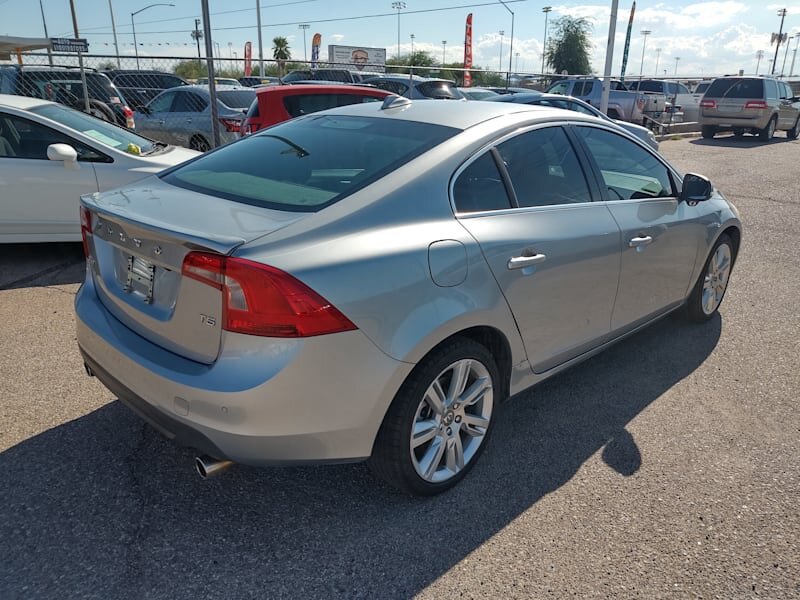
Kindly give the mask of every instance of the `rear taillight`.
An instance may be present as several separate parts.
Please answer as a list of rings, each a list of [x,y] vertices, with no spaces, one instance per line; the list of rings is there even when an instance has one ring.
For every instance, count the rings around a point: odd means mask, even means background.
[[[704,108],[715,108],[716,106],[716,101],[712,99],[704,99],[700,102],[700,106]]]
[[[768,108],[767,102],[760,100],[750,100],[745,103],[744,108],[747,109],[764,109]]]
[[[80,217],[82,241],[84,254],[87,259],[90,255],[90,244],[92,233],[92,214],[90,210],[83,206],[80,206]]]
[[[331,304],[303,283],[281,270],[245,259],[200,252],[190,252],[184,259],[182,270],[183,275],[220,289],[223,295],[223,309],[222,328],[228,331],[258,336],[294,338],[315,336],[353,330],[357,327]]]
[[[130,129],[134,129],[135,127],[134,115],[134,111],[126,105],[122,106],[122,111],[125,118],[126,123],[126,127]]]
[[[224,127],[227,132],[239,132],[241,125],[241,120],[237,119],[221,118],[219,120]]]

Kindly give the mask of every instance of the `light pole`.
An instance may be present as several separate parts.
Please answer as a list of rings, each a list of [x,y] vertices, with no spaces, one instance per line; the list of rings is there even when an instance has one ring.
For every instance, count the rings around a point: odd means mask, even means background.
[[[49,38],[42,1],[43,0],[39,0],[40,5],[40,9],[43,23],[45,38]],[[51,48],[48,45],[47,50],[49,65],[53,67],[53,61]],[[116,36],[115,38],[115,46],[116,44]],[[113,24],[113,18],[112,21]]]
[[[796,46],[794,50],[793,51],[793,57],[790,68],[790,72],[789,77],[792,77],[795,63],[796,56],[798,48],[798,45],[800,45],[800,33],[799,33],[795,35],[797,41],[796,42]]]
[[[446,40],[442,40],[443,50],[442,62],[442,66],[444,66],[446,62],[446,46],[447,42]]]
[[[504,29],[499,31],[500,39],[500,50],[499,67],[499,71],[502,71],[502,49],[504,33]]]
[[[391,4],[392,8],[397,10],[397,56],[399,60],[400,54],[400,11],[406,8],[406,2],[402,1],[396,1]]]
[[[518,51],[515,55],[515,67],[514,69],[516,73],[519,73],[519,58],[520,54]]]
[[[680,59],[680,57],[675,57],[675,75],[677,75],[678,67],[678,63]]]
[[[409,62],[413,64],[414,54],[414,44],[415,34],[411,33],[413,34],[410,34],[411,46],[411,55],[410,60]]]
[[[231,70],[233,69],[232,58],[233,58],[232,49],[232,42],[228,42],[229,54],[229,65],[231,66]]]
[[[513,50],[514,32],[514,24],[515,16],[513,11],[507,6],[503,0],[498,0],[511,15],[512,22],[511,23],[511,33],[509,51],[509,60],[507,80],[507,86],[509,85],[510,79],[512,63]]]
[[[757,62],[756,71],[755,69],[755,74],[758,75],[758,72],[761,59],[764,57],[764,51],[762,50],[758,50],[756,54]]]
[[[657,77],[660,57],[660,54],[662,50],[662,48],[657,48],[656,51],[657,55],[655,68],[654,72]]]
[[[772,64],[771,75],[772,73],[774,76],[778,53],[782,38],[782,29],[784,22],[785,17],[787,13],[787,8],[782,9],[778,10],[777,15],[781,17],[780,29],[778,34],[777,39],[776,49]]]
[[[299,29],[303,30],[304,48],[304,61],[307,62],[306,38],[306,31],[309,29],[310,25],[304,23],[299,25]]]
[[[789,36],[787,40],[786,46],[781,72],[781,77],[784,77],[786,61],[788,56],[789,44],[789,42],[796,36]]]
[[[172,3],[156,3],[147,6],[137,11],[131,13],[131,20],[133,36],[136,59],[137,66],[137,70],[139,69],[139,65],[138,48],[136,37],[135,28],[134,16],[150,8],[157,6],[169,6],[173,7],[176,5]]]
[[[111,18],[112,30],[114,42],[116,57],[117,65],[120,70],[121,68],[120,57],[119,52],[117,38],[115,23],[113,8],[112,4],[112,0],[108,0],[110,14]],[[45,30],[45,35],[47,38],[47,34]],[[41,0],[40,1],[40,8],[41,6]],[[49,48],[48,51],[49,54]]]
[[[643,42],[642,57],[640,67],[640,79],[642,78],[643,72],[643,65],[645,54],[646,42],[647,38],[653,31],[646,29],[641,30],[641,34],[643,37]]]
[[[542,11],[545,15],[545,23],[543,43],[542,58],[542,69],[541,67],[542,76],[545,72],[545,64],[546,48],[547,36],[548,18],[549,12],[553,11],[551,6],[546,6],[542,8]]]

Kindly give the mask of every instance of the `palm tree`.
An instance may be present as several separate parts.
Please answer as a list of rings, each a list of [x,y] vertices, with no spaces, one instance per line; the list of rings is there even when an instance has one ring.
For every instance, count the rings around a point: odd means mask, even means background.
[[[284,68],[285,62],[291,58],[291,52],[286,38],[282,36],[276,36],[273,40],[273,57],[278,63],[279,73],[282,77]]]

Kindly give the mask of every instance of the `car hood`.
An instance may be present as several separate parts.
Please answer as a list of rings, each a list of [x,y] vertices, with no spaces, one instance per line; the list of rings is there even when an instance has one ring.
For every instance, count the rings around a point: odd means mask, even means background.
[[[174,166],[202,154],[198,151],[176,146],[169,146],[163,151],[152,155],[136,156],[136,162],[141,166],[132,170],[144,172],[156,173],[168,167]]]

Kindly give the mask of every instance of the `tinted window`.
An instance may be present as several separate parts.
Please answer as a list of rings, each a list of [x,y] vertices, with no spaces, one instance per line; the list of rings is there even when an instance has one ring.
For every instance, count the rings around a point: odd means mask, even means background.
[[[592,91],[594,83],[593,81],[584,81],[580,82],[577,82],[574,86],[572,95],[580,97],[580,96],[590,95]]]
[[[153,113],[161,113],[170,111],[171,106],[177,92],[168,92],[158,96],[147,105],[150,112]]]
[[[706,91],[710,84],[708,83],[699,83],[695,89],[694,93],[697,94],[704,94]]]
[[[246,109],[250,107],[252,102],[255,98],[255,91],[251,89],[245,90],[232,90],[218,91],[217,94],[218,99],[226,106],[235,109]]]
[[[690,93],[688,89],[685,85],[678,83],[674,85],[678,86],[677,87],[677,93],[682,94],[688,94]]]
[[[712,81],[704,95],[709,98],[732,98],[741,99],[764,98],[764,80],[756,79],[723,78]]]
[[[374,81],[369,81],[370,85],[373,85],[379,88],[401,96],[405,94],[408,89],[408,85],[399,82],[383,80],[372,80]]]
[[[174,112],[202,112],[208,105],[208,101],[206,98],[194,93],[188,92],[177,92],[171,111]]]
[[[282,78],[283,81],[288,83],[289,82],[307,80],[313,79],[313,73],[309,70],[302,70],[300,71],[293,71],[289,73]]]
[[[425,97],[437,99],[461,99],[462,95],[452,83],[446,82],[435,81],[433,82],[425,82],[418,85],[417,90]]]
[[[454,185],[454,198],[457,212],[466,213],[510,208],[511,206],[508,195],[492,153],[488,151],[471,163],[459,176]]]
[[[564,95],[568,95],[568,90],[569,84],[566,82],[558,82],[552,86],[547,90],[549,94],[550,93]],[[578,95],[576,92],[574,95]]]
[[[176,186],[249,204],[290,211],[314,212],[354,192],[456,134],[458,130],[449,127],[390,119],[324,115],[311,116],[286,122],[244,139],[178,168],[163,176],[164,180]]]
[[[573,148],[561,127],[549,127],[521,134],[499,145],[498,149],[509,175],[519,206],[526,207],[551,205],[592,201],[584,175]]]
[[[769,79],[765,80],[766,92],[766,98],[769,99],[774,100],[778,99],[778,90],[777,81]]]
[[[331,93],[327,94],[317,94],[286,96],[284,99],[284,105],[288,113],[293,117],[309,114],[335,107],[366,102],[378,101],[379,98],[368,96],[364,96],[353,94],[340,94]]]
[[[45,126],[26,119],[10,115],[0,115],[0,134],[6,143],[0,143],[0,155],[9,158],[47,160],[47,147],[52,144],[61,143],[70,145],[77,151],[79,161],[105,161],[107,157],[101,155],[92,149],[78,142],[71,137]]]
[[[660,197],[670,197],[675,195],[667,168],[654,155],[628,139],[608,131],[591,127],[579,126],[574,129],[584,140],[602,175],[611,200],[621,200]]]
[[[640,82],[637,82],[630,85],[630,89],[636,89],[640,91],[655,92],[661,93],[663,90],[663,86],[662,82],[652,81],[644,81]]]

